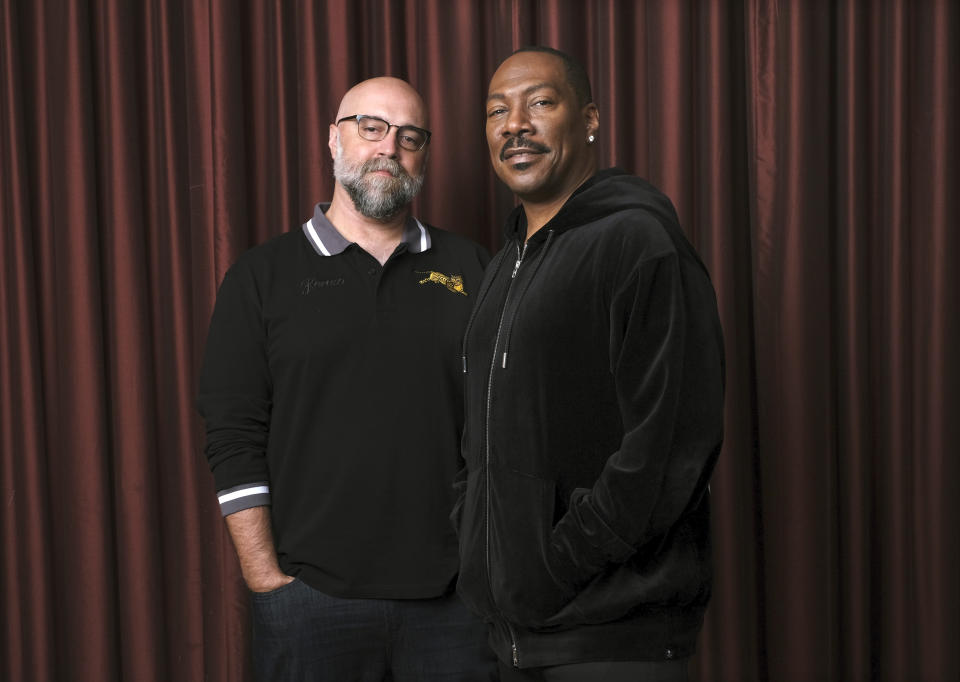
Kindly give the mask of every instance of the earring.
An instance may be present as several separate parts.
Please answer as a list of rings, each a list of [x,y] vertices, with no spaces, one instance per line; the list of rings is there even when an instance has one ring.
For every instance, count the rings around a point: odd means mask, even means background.
[[[595,139],[596,138],[592,135],[591,134],[588,138],[588,143],[593,143]]]

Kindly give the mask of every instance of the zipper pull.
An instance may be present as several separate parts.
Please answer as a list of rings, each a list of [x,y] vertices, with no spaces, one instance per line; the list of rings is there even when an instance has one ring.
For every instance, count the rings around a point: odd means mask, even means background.
[[[518,647],[514,641],[512,644],[512,652],[513,666],[517,668],[521,667],[520,666]]]
[[[515,278],[524,256],[528,245],[526,242],[523,246],[522,252],[518,243],[517,248],[518,256],[516,261],[512,272],[511,279]]]

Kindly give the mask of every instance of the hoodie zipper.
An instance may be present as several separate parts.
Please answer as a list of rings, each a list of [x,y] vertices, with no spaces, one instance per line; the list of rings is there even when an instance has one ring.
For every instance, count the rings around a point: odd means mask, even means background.
[[[512,648],[512,663],[515,668],[520,668],[520,656],[515,633],[510,623],[506,621],[507,628],[510,635]]]
[[[517,257],[511,275],[511,281],[507,289],[498,325],[488,378],[488,387],[486,401],[485,434],[486,445],[485,450],[485,470],[486,474],[485,497],[485,554],[488,584],[491,594],[491,602],[495,605],[490,584],[491,569],[490,550],[490,461],[491,457],[490,446],[490,416],[492,401],[492,385],[497,362],[497,356],[504,319],[511,289],[528,247],[528,243],[524,243],[522,251],[518,241],[517,246]],[[511,638],[512,658],[513,666],[519,668],[519,651],[514,631],[509,622],[504,619]]]
[[[519,243],[517,245],[517,249],[518,255],[512,272],[511,279],[515,279],[519,268],[525,255],[528,246],[528,242],[525,242],[521,251]],[[502,315],[501,317],[501,324],[502,322]]]
[[[508,288],[507,295],[505,299],[504,309],[501,313],[495,345],[495,350],[498,348],[500,335],[503,325],[504,316],[506,309],[506,300],[509,296],[510,290],[512,286],[512,282],[516,277],[525,255],[529,243],[525,241],[522,251],[518,242],[517,249],[518,254],[511,276],[511,284]],[[493,371],[491,367],[490,381],[488,384],[488,421],[489,419],[489,411],[490,383],[492,383]],[[506,370],[507,362],[507,351],[504,351],[502,361],[502,368]],[[494,353],[494,362],[496,358],[496,353]]]

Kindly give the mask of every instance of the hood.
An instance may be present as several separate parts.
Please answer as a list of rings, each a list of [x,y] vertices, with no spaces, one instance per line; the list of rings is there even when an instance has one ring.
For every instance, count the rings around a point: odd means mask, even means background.
[[[507,305],[511,296],[509,288],[503,311],[496,349],[500,355],[496,361],[506,370],[514,320],[521,302],[555,238],[564,232],[605,219],[622,211],[641,209],[655,216],[671,236],[675,246],[688,253],[705,273],[706,268],[686,239],[679,225],[679,220],[671,201],[652,184],[619,168],[609,168],[596,173],[573,192],[555,216],[527,241],[534,249],[533,263],[528,266],[529,275],[524,277],[512,305]],[[527,222],[524,210],[521,204],[511,212],[505,223],[506,247],[500,251],[489,265],[463,339],[463,371],[467,372],[468,337],[472,328],[476,313],[485,300],[489,287],[509,261],[506,255],[512,242],[516,252],[516,260],[511,280],[515,277],[526,249],[521,250],[526,236]]]
[[[532,242],[544,240],[551,231],[558,234],[605,217],[622,210],[643,209],[655,214],[664,224],[679,227],[679,220],[671,202],[664,194],[650,183],[619,168],[614,167],[599,171],[577,188],[555,216],[531,237]],[[508,215],[504,229],[506,241],[516,240],[522,244],[526,234],[526,216],[521,204]]]

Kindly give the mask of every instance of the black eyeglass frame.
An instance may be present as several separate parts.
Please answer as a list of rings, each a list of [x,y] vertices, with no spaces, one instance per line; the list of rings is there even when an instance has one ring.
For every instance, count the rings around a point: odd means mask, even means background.
[[[357,124],[357,134],[363,139],[370,141],[379,141],[385,139],[389,134],[390,128],[397,128],[397,143],[405,150],[414,152],[422,150],[428,143],[432,134],[431,131],[411,125],[396,125],[376,116],[359,114],[341,118],[336,123],[337,126],[344,121],[355,120]],[[382,137],[376,138],[369,138],[364,136],[361,132],[361,119],[372,119],[388,125]],[[416,131],[424,136],[423,142],[420,146],[413,149],[403,144],[402,139],[402,131],[409,130]]]

